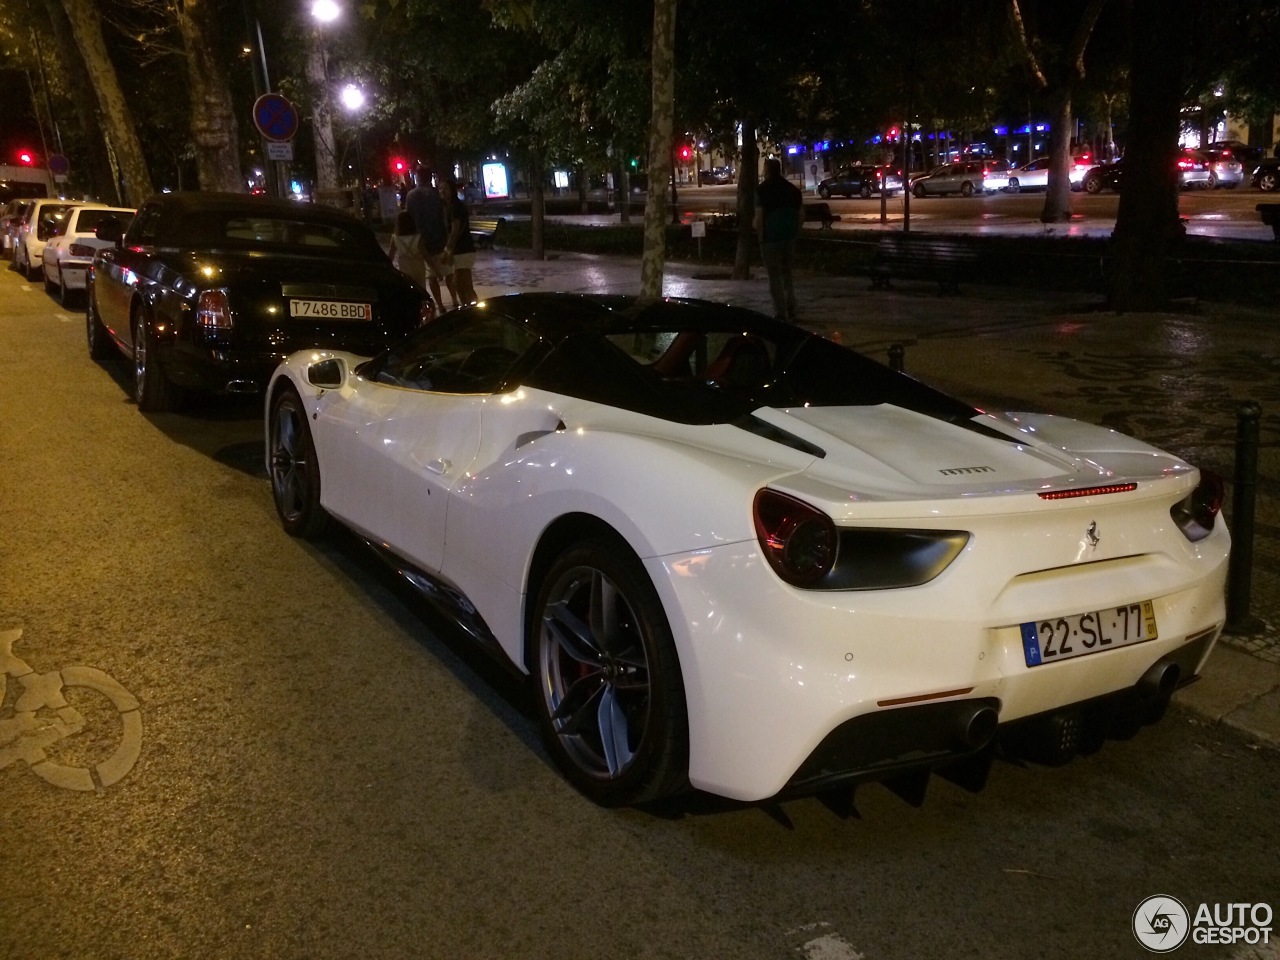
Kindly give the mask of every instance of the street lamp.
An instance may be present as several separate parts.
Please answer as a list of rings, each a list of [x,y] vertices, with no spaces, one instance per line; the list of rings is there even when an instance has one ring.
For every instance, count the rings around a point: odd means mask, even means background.
[[[326,25],[333,22],[341,16],[342,8],[335,0],[315,0],[312,5],[311,10],[312,17],[321,24]]]
[[[357,155],[357,197],[361,218],[365,217],[365,181],[363,169],[362,150],[362,137],[360,125],[358,119],[353,122],[355,129],[355,140]],[[353,116],[359,113],[365,105],[367,99],[362,89],[354,83],[347,83],[340,92],[340,99],[343,106]]]

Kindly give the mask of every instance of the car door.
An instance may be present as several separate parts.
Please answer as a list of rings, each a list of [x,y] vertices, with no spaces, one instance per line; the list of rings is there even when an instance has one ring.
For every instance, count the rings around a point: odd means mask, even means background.
[[[494,394],[505,384],[507,373],[532,344],[529,335],[514,322],[476,307],[451,313],[416,333],[405,344],[372,362],[368,370],[346,390],[322,397],[313,429],[322,476],[322,503],[329,511],[354,528],[428,572],[439,572],[444,556],[450,495],[470,469],[479,447],[482,419],[487,406],[502,403]]]
[[[93,296],[95,309],[106,329],[119,340],[132,348],[132,336],[130,312],[134,293],[142,280],[145,262],[154,244],[162,213],[160,206],[154,203],[143,206],[130,224],[122,244],[102,250],[95,259]]]

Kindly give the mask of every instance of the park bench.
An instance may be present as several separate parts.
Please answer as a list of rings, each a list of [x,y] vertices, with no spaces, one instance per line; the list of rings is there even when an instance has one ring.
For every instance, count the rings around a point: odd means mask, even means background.
[[[503,217],[490,218],[477,218],[473,217],[469,219],[470,232],[477,247],[482,248],[492,247],[495,234],[500,224],[506,221]]]
[[[840,215],[833,215],[828,203],[809,203],[803,205],[804,223],[818,222],[822,225],[821,229],[830,229],[833,222],[841,220]]]
[[[1270,202],[1256,204],[1256,209],[1259,213],[1263,223],[1272,227],[1274,236],[1277,241],[1280,241],[1280,202]]]
[[[938,282],[943,293],[959,293],[959,282],[962,275],[976,260],[973,251],[955,238],[904,234],[883,236],[877,246],[871,270],[872,289],[891,289],[894,279],[916,279]]]

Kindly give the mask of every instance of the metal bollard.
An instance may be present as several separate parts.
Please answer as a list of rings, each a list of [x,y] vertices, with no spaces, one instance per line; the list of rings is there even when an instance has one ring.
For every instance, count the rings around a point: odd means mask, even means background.
[[[1224,632],[1237,635],[1250,635],[1262,632],[1264,625],[1260,619],[1250,614],[1251,590],[1255,528],[1255,513],[1261,409],[1260,405],[1251,401],[1239,407],[1237,418],[1236,454],[1232,504],[1232,547],[1229,560],[1226,605],[1227,611]]]
[[[894,343],[889,347],[888,354],[890,369],[896,372],[903,372],[905,351],[904,346],[900,343]]]

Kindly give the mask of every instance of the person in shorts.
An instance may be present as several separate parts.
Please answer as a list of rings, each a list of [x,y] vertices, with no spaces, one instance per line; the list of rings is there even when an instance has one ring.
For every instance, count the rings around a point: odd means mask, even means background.
[[[446,211],[448,231],[445,247],[446,260],[451,263],[457,295],[463,304],[474,303],[478,299],[473,286],[473,269],[476,256],[476,249],[469,225],[469,210],[459,195],[457,179],[447,174],[440,181],[440,196]]]
[[[439,309],[443,310],[443,301],[439,281],[443,280],[449,293],[452,307],[460,305],[454,278],[445,255],[445,249],[448,237],[446,222],[446,208],[432,182],[433,174],[426,166],[420,165],[417,169],[417,184],[405,197],[406,210],[410,213],[417,227],[420,253],[424,262],[428,287]]]

